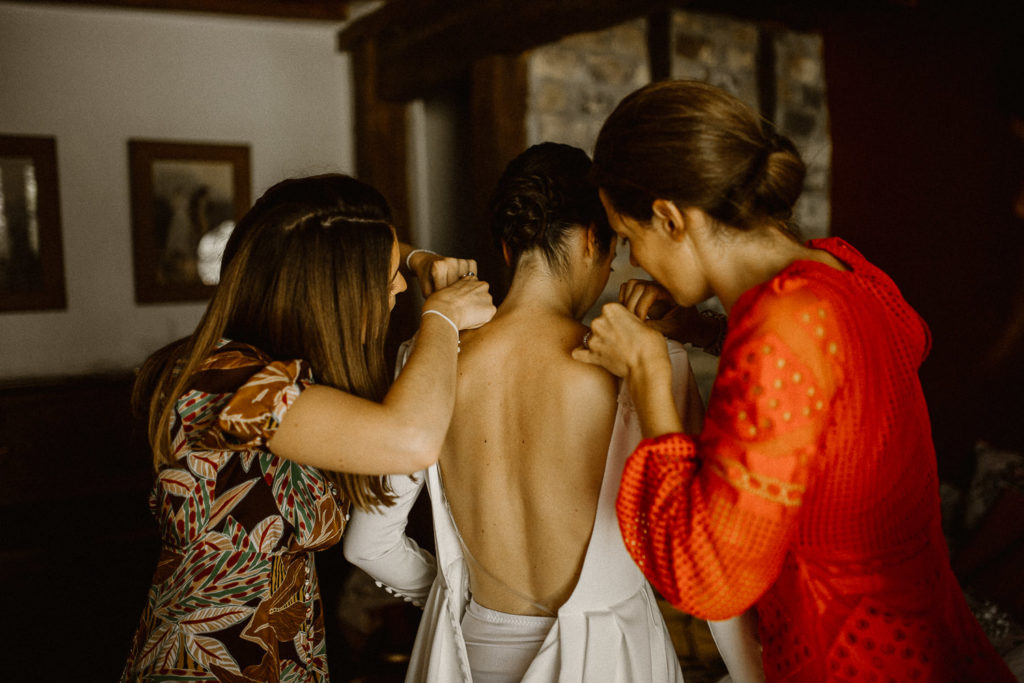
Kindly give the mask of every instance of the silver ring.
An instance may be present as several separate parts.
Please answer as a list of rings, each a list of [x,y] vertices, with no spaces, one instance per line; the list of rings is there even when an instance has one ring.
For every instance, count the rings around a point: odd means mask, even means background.
[[[470,277],[475,277],[476,273],[473,271],[469,271],[460,277],[463,277],[461,278]]]
[[[589,350],[589,341],[592,333],[589,329],[585,334],[582,341],[582,345],[584,349]]]

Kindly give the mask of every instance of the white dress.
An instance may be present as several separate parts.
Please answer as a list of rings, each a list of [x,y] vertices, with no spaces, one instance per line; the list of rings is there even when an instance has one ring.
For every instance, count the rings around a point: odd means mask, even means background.
[[[651,587],[626,550],[620,534],[615,506],[623,465],[641,438],[638,420],[628,392],[621,389],[591,538],[577,585],[568,600],[559,609],[554,623],[522,680],[526,683],[557,682],[657,683],[683,681],[679,662]],[[437,464],[416,475],[390,477],[399,500],[395,506],[372,513],[353,511],[344,539],[345,558],[368,573],[386,590],[424,607],[405,682],[455,683],[473,681],[460,626],[470,597],[468,567],[444,491]],[[742,617],[712,625],[717,643],[736,650],[725,660],[735,681],[760,680],[760,654],[752,649],[752,626]],[[404,534],[409,511],[425,484],[430,495],[437,561]],[[669,342],[673,369],[673,390],[678,406],[685,395],[688,406],[702,406],[683,346]],[[700,419],[700,411],[682,418],[687,428]],[[757,672],[751,679],[741,672],[751,668]]]

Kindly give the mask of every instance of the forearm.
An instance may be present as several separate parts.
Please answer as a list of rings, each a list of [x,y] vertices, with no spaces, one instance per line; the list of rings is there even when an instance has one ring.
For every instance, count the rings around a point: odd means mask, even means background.
[[[643,355],[630,370],[627,379],[629,390],[636,408],[644,438],[650,438],[669,433],[683,432],[683,427],[672,390],[672,366],[666,353]]]
[[[425,601],[436,572],[434,557],[406,535],[409,514],[423,486],[423,472],[414,476],[394,475],[388,479],[396,497],[393,506],[372,511],[353,511],[343,539],[344,553],[347,560],[367,573],[380,584],[420,606]]]
[[[445,437],[454,408],[458,346],[458,333],[452,324],[440,316],[431,314],[423,316],[413,351],[403,369],[382,402],[387,409],[395,411],[398,421],[409,425],[411,429],[404,437],[409,448],[434,455],[424,466],[428,466],[435,461]]]

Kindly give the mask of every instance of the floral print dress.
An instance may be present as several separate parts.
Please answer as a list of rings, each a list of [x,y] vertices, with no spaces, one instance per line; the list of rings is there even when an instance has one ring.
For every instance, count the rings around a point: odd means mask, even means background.
[[[194,377],[188,390],[179,400],[171,430],[175,464],[160,469],[149,503],[161,529],[162,549],[142,618],[121,680],[126,681],[328,681],[322,610],[313,553],[340,541],[349,510],[320,470],[274,456],[266,446],[290,405],[313,380],[305,361],[273,361],[253,346],[222,340]]]

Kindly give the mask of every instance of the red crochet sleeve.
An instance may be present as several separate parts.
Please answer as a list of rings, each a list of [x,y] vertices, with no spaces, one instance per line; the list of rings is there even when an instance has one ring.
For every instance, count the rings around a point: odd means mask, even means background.
[[[832,306],[801,284],[776,280],[735,305],[703,431],[696,440],[679,433],[643,440],[627,462],[616,507],[626,547],[654,586],[672,603],[684,611],[710,620],[738,615],[755,602],[777,578],[808,488],[811,484],[820,441],[829,423],[830,405],[841,382],[842,345]]]

